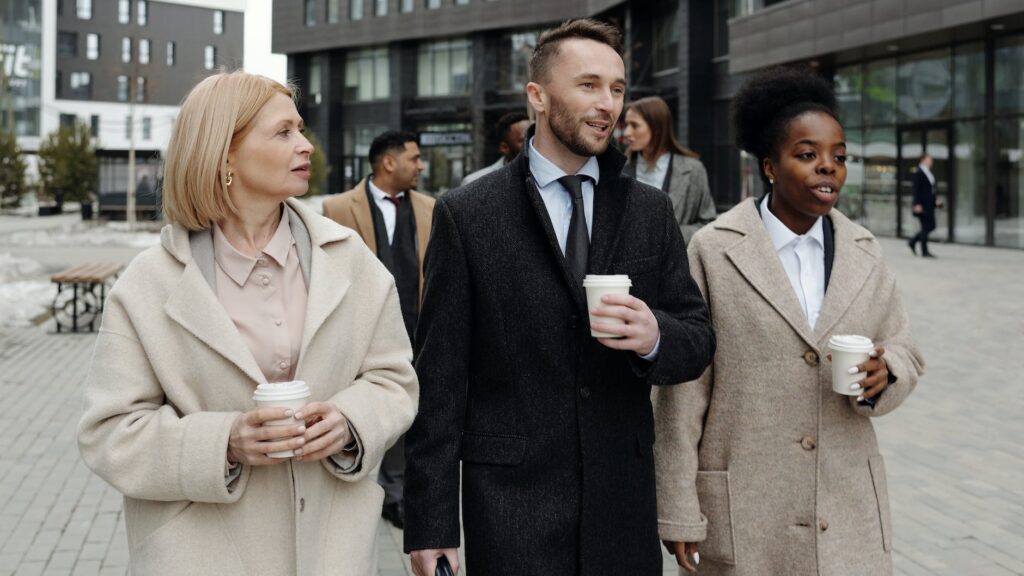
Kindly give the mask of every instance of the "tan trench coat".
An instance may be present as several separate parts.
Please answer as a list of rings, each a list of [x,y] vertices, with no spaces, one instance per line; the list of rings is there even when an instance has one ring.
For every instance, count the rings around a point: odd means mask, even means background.
[[[80,453],[88,466],[125,495],[124,507],[132,573],[142,575],[363,575],[376,573],[376,533],[383,495],[374,473],[386,449],[410,426],[416,410],[418,387],[392,277],[353,232],[319,216],[295,201],[288,201],[307,227],[312,244],[307,313],[296,377],[309,383],[313,401],[334,401],[360,437],[361,466],[353,473],[341,473],[330,460],[307,463],[290,461],[270,466],[245,466],[231,491],[225,484],[226,448],[232,422],[239,413],[255,408],[251,393],[265,377],[192,256],[187,232],[179,226],[165,226],[159,245],[138,256],[119,279],[108,298],[85,394],[85,411],[79,430]]]
[[[870,418],[887,414],[907,399],[924,367],[890,273],[874,236],[836,211],[831,211],[835,241],[834,263],[822,310],[813,332],[809,325],[752,200],[747,200],[699,231],[688,248],[692,274],[708,301],[719,345],[713,363],[699,380],[674,387],[658,387],[654,394],[656,425],[656,459],[660,537],[668,541],[701,541],[699,574],[739,576],[857,576],[890,574],[892,537],[884,466]],[[873,409],[831,391],[831,363],[826,359],[828,338],[833,334],[862,334],[885,348],[888,367],[897,380],[886,389]]]

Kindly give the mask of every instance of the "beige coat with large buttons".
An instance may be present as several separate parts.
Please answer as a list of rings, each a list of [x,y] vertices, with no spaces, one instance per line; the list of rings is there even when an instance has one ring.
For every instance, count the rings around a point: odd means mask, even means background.
[[[108,298],[85,393],[85,412],[80,425],[79,446],[86,465],[125,495],[124,508],[132,574],[144,575],[288,576],[376,574],[376,534],[383,494],[375,480],[375,471],[384,453],[411,424],[417,405],[418,387],[393,279],[355,233],[289,200],[308,231],[311,250],[307,307],[296,377],[309,383],[313,401],[333,401],[358,433],[362,465],[353,473],[343,473],[329,460],[301,463],[290,460],[273,466],[244,466],[232,489],[225,485],[226,451],[231,424],[239,413],[255,408],[251,394],[264,379],[262,372],[192,255],[187,231],[177,226],[164,227],[160,245],[139,255],[119,279]]]
[[[707,299],[719,345],[713,363],[698,381],[655,390],[656,460],[660,536],[667,541],[701,541],[699,574],[739,576],[877,576],[891,573],[891,527],[884,465],[870,418],[886,415],[908,398],[924,368],[890,272],[873,235],[832,210],[835,243],[834,264],[819,318],[812,332],[752,200],[748,199],[695,234],[688,250],[692,273]],[[827,359],[827,341],[832,334],[861,334],[885,347],[889,370],[898,379],[885,390],[874,408],[858,405],[855,399],[831,391],[831,364]]]

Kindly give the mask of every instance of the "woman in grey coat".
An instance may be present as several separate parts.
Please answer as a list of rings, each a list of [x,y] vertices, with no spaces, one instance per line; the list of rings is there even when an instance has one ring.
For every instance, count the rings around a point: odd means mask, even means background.
[[[697,381],[657,390],[654,396],[656,427],[655,457],[659,534],[683,570],[707,576],[883,576],[892,574],[892,535],[885,469],[872,421],[897,409],[914,389],[924,368],[890,270],[873,235],[833,208],[846,178],[846,145],[831,86],[821,78],[796,71],[774,70],[747,83],[733,101],[740,147],[759,157],[769,195],[746,200],[698,232],[688,248],[691,272],[708,302],[718,346],[713,363]],[[856,380],[843,395],[834,392],[827,344],[833,334],[870,337],[875,347],[868,360],[852,368]]]
[[[716,216],[716,209],[709,187],[707,173],[697,154],[679,143],[673,133],[671,112],[665,101],[658,97],[647,97],[629,104],[626,109],[624,137],[629,149],[629,163],[623,173],[635,178],[641,182],[663,190],[670,196],[675,216],[684,240],[688,245],[694,233],[702,226],[714,220]]]

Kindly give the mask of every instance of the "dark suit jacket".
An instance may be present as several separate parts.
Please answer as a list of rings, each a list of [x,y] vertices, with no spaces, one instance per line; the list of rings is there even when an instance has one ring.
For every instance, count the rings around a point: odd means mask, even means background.
[[[421,387],[419,414],[407,437],[405,550],[459,546],[460,459],[468,575],[661,575],[661,553],[657,534],[650,385],[669,385],[697,378],[709,363],[716,346],[705,303],[690,275],[683,241],[666,194],[621,175],[625,157],[611,149],[599,158],[600,180],[595,192],[589,265],[592,273],[630,275],[633,293],[653,309],[661,331],[660,353],[654,363],[646,363],[634,353],[607,349],[590,336],[584,290],[567,270],[547,213],[530,173],[526,153],[502,169],[440,197],[434,212],[434,227],[426,262],[426,284],[417,337],[417,369]]]
[[[343,225],[356,231],[374,254],[378,254],[372,212],[367,200],[366,179],[362,179],[355,188],[327,199],[323,202],[323,212],[325,216]],[[423,265],[429,237],[431,232],[431,216],[435,201],[432,197],[411,190],[407,194],[410,200],[416,225],[416,233],[417,252],[420,268],[419,286],[421,299],[424,285]]]
[[[936,205],[936,197],[934,191],[934,187],[924,172],[919,167],[912,177],[913,199],[911,204],[921,204],[923,207],[923,213],[918,216],[933,217]]]

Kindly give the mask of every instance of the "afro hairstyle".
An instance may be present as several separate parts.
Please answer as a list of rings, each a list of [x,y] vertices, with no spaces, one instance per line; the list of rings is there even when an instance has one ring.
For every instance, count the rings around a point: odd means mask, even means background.
[[[776,155],[777,146],[784,140],[789,122],[802,114],[812,111],[823,112],[838,120],[836,99],[831,85],[822,77],[808,70],[783,67],[774,67],[762,71],[742,85],[732,103],[733,122],[739,148],[755,156],[759,161]]]

